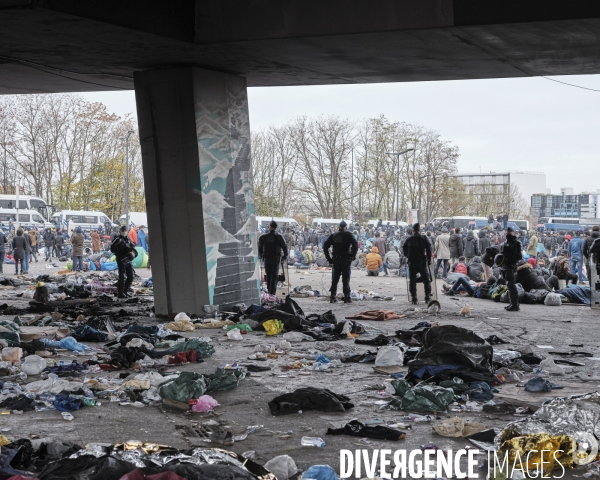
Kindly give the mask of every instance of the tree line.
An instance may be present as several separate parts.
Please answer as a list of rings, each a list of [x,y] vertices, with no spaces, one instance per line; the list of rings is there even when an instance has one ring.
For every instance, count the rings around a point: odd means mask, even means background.
[[[0,189],[2,193],[14,194],[17,184],[25,194],[39,196],[59,209],[88,210],[99,210],[115,220],[125,211],[125,145],[124,138],[129,130],[134,131],[129,140],[129,198],[131,211],[145,211],[145,202],[140,150],[136,122],[131,116],[121,117],[108,112],[104,104],[88,102],[78,94],[53,94],[49,95],[16,95],[0,97]]]
[[[513,218],[527,214],[528,208],[514,188],[507,191],[497,189],[493,186],[482,185],[479,191],[468,191],[465,185],[455,177],[460,150],[452,142],[442,139],[439,133],[419,125],[391,121],[383,116],[356,122],[340,117],[297,118],[284,125],[271,127],[252,135],[254,180],[256,207],[259,215],[271,215],[272,203],[277,216],[349,218],[353,210],[354,218],[361,220],[376,218],[394,220],[399,204],[399,218],[404,220],[408,209],[420,209],[422,221],[427,221],[427,211],[432,218],[460,215],[486,216],[491,212],[508,211],[512,207]],[[409,149],[413,150],[401,155],[392,155]]]

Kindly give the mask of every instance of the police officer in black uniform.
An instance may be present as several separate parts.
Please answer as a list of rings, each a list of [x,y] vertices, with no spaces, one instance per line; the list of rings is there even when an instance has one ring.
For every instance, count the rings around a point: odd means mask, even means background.
[[[350,286],[351,262],[356,259],[356,255],[358,250],[358,244],[353,234],[347,231],[347,226],[346,222],[342,220],[339,225],[339,230],[328,237],[324,244],[324,253],[327,260],[332,266],[332,284],[330,290],[330,303],[337,303],[336,295],[338,283],[341,275],[343,285],[344,303],[351,303],[351,299],[350,295],[351,291]],[[333,247],[333,259],[330,251],[330,247]]]
[[[427,238],[420,234],[420,223],[415,223],[413,227],[413,235],[407,238],[403,246],[403,252],[409,263],[409,289],[412,299],[412,303],[416,305],[418,303],[416,291],[416,283],[417,275],[420,275],[424,284],[425,294],[425,302],[428,303],[431,299],[431,284],[428,267],[431,261],[431,245]]]
[[[268,294],[276,294],[279,266],[281,261],[282,251],[283,253],[283,258],[287,259],[288,255],[288,249],[284,239],[280,234],[276,232],[278,225],[273,220],[270,224],[270,228],[269,232],[262,235],[259,239],[258,253],[260,258],[264,261],[264,265],[266,277],[267,288]]]
[[[516,287],[515,280],[517,264],[523,258],[522,253],[523,248],[522,244],[517,238],[514,230],[512,227],[508,227],[506,231],[506,242],[502,248],[502,253],[503,257],[501,267],[505,279],[507,283],[510,301],[509,305],[504,308],[508,311],[520,311],[518,296],[518,291]]]

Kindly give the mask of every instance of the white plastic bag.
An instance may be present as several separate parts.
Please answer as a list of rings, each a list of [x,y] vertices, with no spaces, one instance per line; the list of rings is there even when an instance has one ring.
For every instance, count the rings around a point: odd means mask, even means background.
[[[300,332],[288,332],[283,335],[283,339],[289,342],[293,342],[310,341],[314,343],[315,339],[311,337]]]
[[[563,375],[567,372],[563,368],[556,364],[552,358],[548,357],[540,362],[540,369],[547,372],[552,375]]]
[[[558,293],[550,292],[546,297],[543,303],[547,306],[561,306],[562,304],[561,298],[559,294]]]
[[[189,321],[191,320],[187,315],[185,312],[179,312],[175,317],[174,321],[186,320]]]
[[[227,336],[230,340],[237,341],[242,341],[243,339],[242,335],[239,329],[235,328],[235,329],[230,330],[227,332]]]
[[[46,361],[41,357],[37,355],[28,355],[25,359],[21,367],[21,371],[28,375],[39,375],[46,367]]]
[[[375,362],[375,366],[387,367],[388,366],[402,366],[404,359],[404,353],[399,347],[395,346],[382,346],[379,350],[376,357]]]
[[[280,455],[269,460],[264,466],[264,467],[276,476],[277,480],[287,480],[298,472],[297,466],[294,461],[290,456],[286,455]]]

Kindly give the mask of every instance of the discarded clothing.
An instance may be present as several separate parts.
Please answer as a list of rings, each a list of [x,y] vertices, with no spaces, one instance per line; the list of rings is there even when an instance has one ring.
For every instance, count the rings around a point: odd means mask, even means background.
[[[369,310],[350,317],[346,317],[346,319],[351,320],[360,320],[383,321],[403,318],[407,315],[400,315],[390,310]]]
[[[198,361],[203,358],[212,356],[215,352],[214,346],[199,339],[190,339],[188,341],[177,343],[172,347],[165,350],[153,350],[147,353],[152,358],[159,358],[166,355],[173,355],[179,352],[189,352],[190,349],[194,349]]]
[[[500,338],[496,335],[491,335],[485,339],[490,345],[503,344],[509,343]]]
[[[470,330],[452,325],[444,325],[427,330],[423,335],[423,347],[415,359],[408,362],[409,372],[415,372],[426,366],[456,365],[460,364],[473,371],[492,373],[492,366],[493,348],[487,342]]]
[[[437,374],[446,370],[460,370],[465,368],[465,365],[454,364],[452,365],[441,365],[437,366],[433,365],[429,365],[422,367],[416,370],[411,373],[417,378],[431,377],[437,375]]]
[[[413,387],[405,380],[393,380],[391,383],[397,393],[394,393],[402,398],[399,400],[395,399],[381,408],[385,410],[400,410],[408,412],[438,412],[445,411],[450,403],[454,402],[454,393],[452,389],[424,384],[420,384]]]
[[[197,357],[194,349],[191,349],[187,352],[180,352],[176,353],[174,357],[168,359],[168,364],[174,364],[191,363],[196,362]]]
[[[388,440],[395,441],[406,438],[406,433],[396,429],[381,425],[367,426],[357,420],[352,420],[343,427],[336,429],[329,428],[326,433],[329,435],[347,435],[365,438],[370,438],[380,440]]]
[[[291,393],[280,395],[269,402],[269,408],[272,414],[276,416],[297,413],[301,411],[315,410],[327,412],[343,412],[354,407],[354,404],[349,403],[349,398],[343,395],[337,394],[327,389],[323,389],[312,387],[306,387],[298,389]]]
[[[35,400],[31,399],[24,395],[19,395],[7,398],[0,403],[0,408],[11,411],[15,410],[22,411],[30,411],[35,410]]]
[[[363,338],[358,338],[355,340],[355,344],[365,345],[380,346],[389,345],[390,341],[385,335],[381,334],[375,337]]]
[[[83,353],[87,350],[89,350],[92,348],[88,346],[83,344],[78,343],[76,339],[72,337],[66,337],[58,341],[52,341],[42,338],[41,341],[51,348],[61,348],[80,353]]]
[[[79,341],[102,342],[106,341],[107,337],[106,333],[98,331],[98,330],[87,325],[81,325],[71,332],[71,336]]]
[[[462,437],[467,437],[485,430],[486,428],[484,424],[477,422],[467,422],[463,419],[458,417],[448,419],[444,419],[441,423],[432,426],[433,430],[438,434],[445,437],[451,437],[455,438]]]
[[[83,406],[83,401],[77,398],[73,398],[68,395],[60,395],[55,397],[53,404],[56,409],[61,412],[70,412],[78,410]]]
[[[47,367],[42,371],[46,372],[55,373],[61,372],[65,372],[82,371],[87,369],[88,367],[86,363],[78,363],[75,359],[71,363],[63,365],[58,365]]]
[[[233,389],[237,387],[241,379],[245,378],[245,373],[242,369],[230,370],[225,370],[221,368],[217,368],[214,374],[208,375],[199,374],[194,372],[182,372],[178,378],[166,384],[162,385],[159,389],[159,394],[164,400],[165,398],[182,402],[187,402],[193,398],[198,398],[205,394],[212,391],[227,390]]]
[[[565,387],[553,383],[541,377],[536,377],[529,380],[525,385],[525,391],[532,392],[548,392],[554,389],[561,389]]]
[[[469,390],[465,393],[471,401],[486,402],[494,398],[494,393],[499,393],[499,390],[489,386],[489,384],[485,382],[473,382],[469,384]]]

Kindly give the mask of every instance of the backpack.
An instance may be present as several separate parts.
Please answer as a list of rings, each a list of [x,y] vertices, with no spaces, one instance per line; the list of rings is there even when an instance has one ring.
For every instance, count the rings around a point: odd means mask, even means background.
[[[461,273],[465,275],[468,275],[468,271],[467,267],[464,263],[460,262],[455,266],[455,270],[453,270],[457,273]]]
[[[493,301],[498,302],[500,301],[502,294],[503,294],[508,291],[508,287],[505,285],[500,285],[490,290],[490,296]]]

